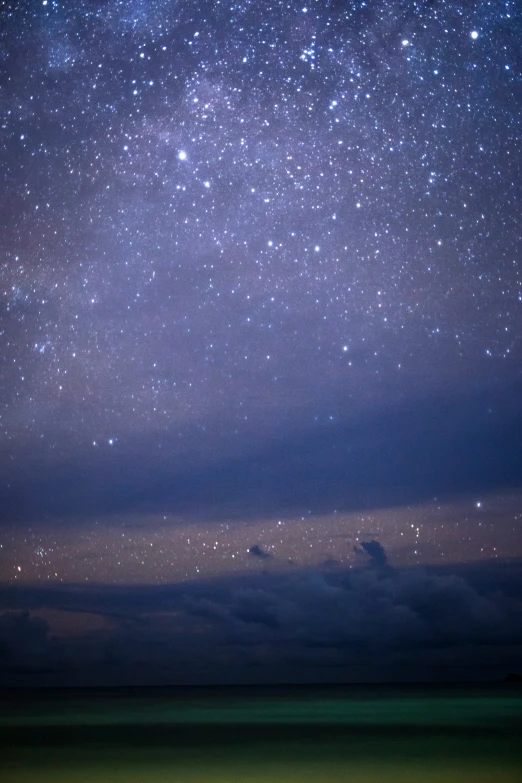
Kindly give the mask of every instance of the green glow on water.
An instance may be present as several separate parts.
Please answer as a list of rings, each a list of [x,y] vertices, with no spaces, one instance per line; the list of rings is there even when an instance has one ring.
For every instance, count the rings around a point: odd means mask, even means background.
[[[414,783],[520,783],[522,779],[522,752],[519,729],[522,724],[522,698],[513,695],[417,696],[409,695],[391,697],[301,698],[202,698],[194,699],[97,697],[17,704],[9,716],[4,710],[0,718],[0,740],[3,766],[2,783],[171,783],[338,783]]]
[[[163,703],[156,700],[117,703],[65,705],[60,704],[42,714],[39,710],[28,710],[18,715],[0,716],[0,725],[21,726],[51,725],[55,726],[86,725],[106,725],[176,723],[185,724],[297,724],[386,725],[461,726],[485,726],[522,719],[522,699],[500,697],[433,698],[428,700],[424,697],[344,699],[286,700],[236,700],[228,704],[207,702],[191,703]]]

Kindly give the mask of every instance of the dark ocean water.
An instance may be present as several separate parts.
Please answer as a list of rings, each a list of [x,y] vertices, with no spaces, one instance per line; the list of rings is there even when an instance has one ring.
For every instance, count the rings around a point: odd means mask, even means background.
[[[1,783],[74,783],[202,782],[209,781],[251,783],[326,783],[344,781],[355,783],[417,782],[522,783],[522,688],[515,686],[470,688],[361,686],[348,688],[279,688],[139,689],[3,692],[0,703]]]

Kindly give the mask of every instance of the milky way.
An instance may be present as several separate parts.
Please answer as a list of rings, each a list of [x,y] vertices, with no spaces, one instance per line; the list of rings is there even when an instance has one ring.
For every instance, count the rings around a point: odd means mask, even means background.
[[[69,516],[74,530],[88,518],[99,555],[126,514],[142,514],[146,547],[170,512],[201,526],[211,515],[221,527],[244,515],[257,529],[228,536],[228,551],[265,567],[262,556],[244,556],[269,527],[265,547],[278,544],[277,520],[326,519],[321,558],[338,556],[331,542],[333,514],[386,506],[438,505],[440,495],[465,496],[463,517],[485,496],[521,485],[513,423],[520,421],[522,338],[521,212],[522,18],[514,2],[292,2],[143,0],[65,3],[47,1],[5,3],[0,34],[1,187],[0,290],[2,381],[0,454],[4,524],[15,525],[24,564],[32,551],[31,577],[39,576],[37,549],[50,543],[27,544],[27,525]],[[457,533],[452,560],[494,552],[492,532],[468,551]],[[507,554],[520,504],[511,496],[498,502],[506,512]],[[169,557],[157,562],[151,579],[170,580]],[[180,571],[192,575],[203,559],[200,548]],[[476,465],[471,457],[493,447],[492,464]],[[97,525],[110,516],[109,538],[100,543]],[[16,546],[5,567],[11,580],[17,573]],[[398,547],[402,528],[390,520],[389,532]],[[379,540],[387,538],[386,518],[380,510]],[[309,526],[303,525],[301,558],[309,542]],[[296,558],[295,546],[283,547],[283,560]],[[358,522],[349,522],[350,541],[356,542]],[[407,511],[403,529],[418,525]],[[95,575],[111,581],[102,567]]]

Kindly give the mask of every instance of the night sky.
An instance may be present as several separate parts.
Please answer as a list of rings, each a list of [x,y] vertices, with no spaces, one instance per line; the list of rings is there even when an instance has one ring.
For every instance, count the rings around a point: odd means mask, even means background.
[[[494,678],[522,664],[522,8],[514,1],[186,0],[13,0],[0,3],[0,680],[9,684],[102,684]]]

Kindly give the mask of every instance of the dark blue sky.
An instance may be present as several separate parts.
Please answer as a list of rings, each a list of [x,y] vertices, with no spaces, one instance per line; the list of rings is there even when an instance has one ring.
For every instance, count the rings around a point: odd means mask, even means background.
[[[35,633],[69,663],[60,644],[99,645],[101,633],[124,639],[102,612],[59,609],[29,591],[26,603],[15,600],[18,587],[78,586],[193,585],[270,574],[270,624],[284,633],[283,604],[304,578],[328,594],[352,569],[362,569],[353,591],[367,584],[370,615],[375,584],[411,579],[395,569],[446,567],[520,557],[522,354],[521,13],[515,2],[309,2],[120,0],[42,1],[8,3],[0,26],[0,204],[0,329],[3,395],[0,404],[0,578],[12,597],[2,606],[7,647]],[[430,619],[404,597],[404,612],[416,614],[419,627],[403,638],[393,623],[402,610],[390,603],[390,637],[414,648],[421,624],[434,646],[447,640],[452,621],[444,598]],[[344,624],[335,639],[355,638],[365,623],[346,600]],[[187,619],[176,638],[192,650],[195,627],[185,603],[174,608]],[[465,581],[465,611],[473,612],[481,590]],[[377,545],[385,547],[387,573],[377,573],[372,559]],[[260,635],[251,644],[281,651],[280,641]],[[493,635],[512,628],[503,604]],[[236,616],[230,596],[212,618]],[[294,641],[302,635],[294,611],[287,623]],[[266,671],[287,671],[275,651]],[[465,645],[480,643],[474,626]],[[350,658],[354,678],[365,672]]]

